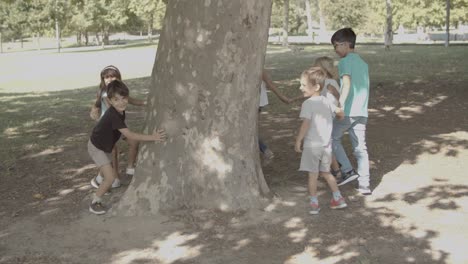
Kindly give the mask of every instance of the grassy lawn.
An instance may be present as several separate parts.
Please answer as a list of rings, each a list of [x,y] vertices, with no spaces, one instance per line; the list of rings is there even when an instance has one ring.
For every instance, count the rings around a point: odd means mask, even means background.
[[[31,53],[5,54],[0,61],[0,71],[2,75],[0,82],[0,129],[2,133],[0,138],[2,166],[8,172],[14,163],[21,164],[21,158],[32,153],[39,153],[55,151],[84,141],[93,124],[88,118],[88,108],[93,100],[100,69],[109,64],[117,65],[121,70],[133,93],[143,98],[149,87],[149,77],[155,57],[156,46],[146,46],[133,48],[98,51],[74,52],[58,54],[54,53]],[[395,86],[414,83],[440,84],[441,92],[452,87],[444,87],[444,82],[449,81],[465,85],[468,81],[466,71],[468,67],[468,55],[465,46],[455,46],[447,49],[441,46],[394,46],[391,51],[384,51],[382,47],[374,45],[366,45],[355,48],[370,65],[371,87],[375,92],[382,87]],[[331,47],[326,45],[307,47],[299,53],[294,53],[280,46],[270,46],[266,59],[266,67],[284,94],[292,97],[300,94],[297,88],[299,84],[298,75],[305,69],[311,65],[317,56],[330,56],[337,59]],[[287,111],[291,107],[281,103],[276,97],[270,95],[271,105],[267,111],[278,113]]]
[[[468,56],[466,46],[454,46],[447,49],[441,46],[406,45],[392,47],[390,52],[377,45],[357,45],[357,50],[369,64],[371,84],[370,115],[367,137],[370,156],[373,195],[365,198],[356,195],[352,185],[341,188],[351,208],[340,212],[324,209],[319,218],[310,218],[305,211],[306,199],[305,177],[299,177],[297,172],[298,158],[292,147],[293,136],[299,124],[297,116],[300,103],[285,105],[270,93],[270,104],[260,118],[260,132],[275,153],[275,161],[262,169],[272,190],[278,193],[281,201],[272,216],[261,211],[260,224],[240,229],[229,224],[234,218],[230,216],[223,220],[210,212],[206,222],[190,217],[203,228],[169,228],[165,225],[149,226],[155,220],[112,223],[113,217],[98,220],[86,212],[92,190],[88,182],[97,172],[86,151],[86,142],[94,123],[88,116],[90,106],[94,99],[101,68],[112,63],[120,68],[133,96],[144,99],[150,87],[150,76],[157,49],[154,45],[105,50],[77,50],[59,54],[48,52],[12,53],[0,55],[0,160],[0,226],[7,228],[0,231],[0,249],[8,249],[0,259],[0,263],[90,263],[86,258],[105,263],[118,253],[141,251],[146,254],[160,248],[157,239],[163,240],[173,231],[177,234],[194,234],[194,241],[179,246],[201,246],[202,252],[197,263],[219,263],[212,256],[224,257],[222,263],[239,263],[250,258],[272,257],[260,263],[277,263],[309,256],[316,262],[306,260],[302,263],[466,263],[467,258],[462,246],[465,241],[467,200],[466,173],[463,162],[468,156],[467,82]],[[330,45],[306,46],[304,50],[296,53],[279,46],[269,46],[265,66],[282,92],[291,97],[298,96],[299,76],[318,56],[330,56],[337,59]],[[143,127],[144,109],[130,106],[127,112],[129,127],[137,131]],[[253,241],[241,250],[231,250],[243,241]],[[110,195],[112,199],[123,193],[124,187]],[[125,162],[127,144],[120,146]],[[236,239],[219,239],[218,232]],[[215,225],[204,230],[205,222]],[[322,185],[322,198],[328,195]]]
[[[54,53],[31,53],[5,54],[0,61],[0,71],[2,75],[0,83],[0,113],[1,149],[0,153],[3,169],[8,173],[12,167],[21,165],[21,158],[27,155],[52,152],[84,142],[93,124],[88,118],[88,108],[93,100],[100,69],[109,64],[117,65],[121,69],[123,76],[137,97],[143,98],[149,87],[149,77],[155,57],[155,46],[97,51],[75,52],[58,54]],[[385,87],[398,87],[413,83],[439,84],[442,92],[453,87],[445,87],[444,82],[455,81],[461,85],[466,85],[468,78],[466,71],[468,67],[468,57],[465,46],[455,46],[447,49],[441,46],[394,46],[391,51],[384,51],[382,47],[374,45],[366,45],[355,48],[370,65],[371,86],[374,92]],[[292,97],[300,94],[297,88],[299,84],[298,77],[302,70],[310,66],[317,56],[330,56],[337,59],[331,47],[326,45],[307,47],[299,53],[294,53],[280,46],[270,46],[266,59],[266,67],[284,94]],[[267,111],[278,113],[287,111],[291,107],[281,103],[275,96],[270,96],[271,104]],[[399,94],[395,92],[394,97],[399,98]]]

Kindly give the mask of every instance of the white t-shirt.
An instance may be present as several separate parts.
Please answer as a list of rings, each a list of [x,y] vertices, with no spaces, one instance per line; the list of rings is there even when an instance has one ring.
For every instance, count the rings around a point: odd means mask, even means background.
[[[323,96],[327,98],[336,106],[338,106],[339,102],[335,97],[328,89],[328,85],[330,85],[334,87],[338,92],[340,91],[340,87],[336,81],[337,80],[331,79],[326,79],[324,83],[324,87],[321,92],[321,96]]]
[[[306,119],[310,119],[310,126],[305,136],[304,141],[303,147],[328,146],[331,142],[331,136],[333,125],[333,120],[334,114],[337,108],[332,102],[326,98],[322,96],[313,96],[303,102],[300,114],[300,118]]]
[[[263,107],[269,104],[268,100],[266,84],[262,79],[262,82],[260,88],[260,98],[259,107]]]

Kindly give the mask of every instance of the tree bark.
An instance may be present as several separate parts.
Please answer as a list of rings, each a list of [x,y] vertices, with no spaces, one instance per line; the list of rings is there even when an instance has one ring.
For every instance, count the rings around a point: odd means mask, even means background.
[[[149,17],[148,22],[147,34],[148,40],[151,44],[152,41],[153,24],[154,17],[152,13]]]
[[[326,28],[325,17],[322,10],[320,1],[318,0],[316,0],[316,7],[318,11],[319,23],[320,27],[319,34],[319,38],[315,41],[317,44],[321,41],[319,40],[323,40],[326,33]]]
[[[283,13],[284,11],[283,22],[283,46],[288,46],[288,41],[289,23],[289,0],[284,0],[284,6]]]
[[[314,41],[313,36],[312,19],[311,9],[310,4],[310,0],[305,0],[306,11],[307,23],[307,34],[310,40],[310,41]]]
[[[450,0],[446,0],[446,32],[445,47],[447,47],[449,46],[450,36],[450,29],[449,31],[450,25]]]
[[[270,193],[260,166],[257,127],[259,88],[266,49],[271,8],[271,0],[228,0],[208,1],[170,0],[168,4],[152,75],[152,87],[148,96],[148,111],[146,117],[145,133],[151,133],[159,128],[165,129],[168,135],[167,143],[141,143],[135,176],[116,209],[117,213],[123,215],[140,215],[155,214],[161,211],[182,208],[209,208],[227,211],[261,207]]]
[[[384,39],[385,43],[384,44],[386,49],[390,49],[391,46],[393,42],[393,9],[391,0],[386,0],[386,18],[385,41]]]

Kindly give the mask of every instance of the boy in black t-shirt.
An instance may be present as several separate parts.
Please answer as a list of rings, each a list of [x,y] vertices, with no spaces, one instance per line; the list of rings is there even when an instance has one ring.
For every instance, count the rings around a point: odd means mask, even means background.
[[[93,160],[100,169],[100,173],[104,176],[104,180],[95,193],[89,209],[93,214],[104,214],[107,210],[102,203],[102,197],[110,188],[113,182],[116,177],[115,172],[112,167],[112,160],[111,153],[114,146],[122,134],[127,138],[138,141],[152,141],[161,142],[165,140],[166,135],[163,130],[159,130],[151,135],[146,135],[133,132],[128,129],[125,123],[125,110],[128,104],[129,91],[126,85],[117,79],[108,84],[107,91],[108,97],[111,103],[111,107],[106,112],[99,121],[93,130],[88,143],[88,152]]]

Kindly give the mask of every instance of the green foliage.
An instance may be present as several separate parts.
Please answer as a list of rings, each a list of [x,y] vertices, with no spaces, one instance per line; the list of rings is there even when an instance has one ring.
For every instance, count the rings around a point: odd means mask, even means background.
[[[336,29],[346,27],[350,27],[355,28],[359,26],[366,20],[369,13],[367,1],[357,0],[349,0],[345,1],[333,0],[320,0],[320,6],[326,17],[327,23],[330,28]]]
[[[408,28],[416,28],[417,26],[430,27],[444,27],[446,16],[446,0],[394,0],[395,14],[395,20],[397,24],[400,24]],[[451,0],[451,11],[450,24],[455,25],[468,22],[468,0]]]
[[[128,9],[140,19],[148,26],[152,28],[156,27],[157,28],[162,28],[162,21],[164,16],[166,4],[163,0],[129,0]]]

